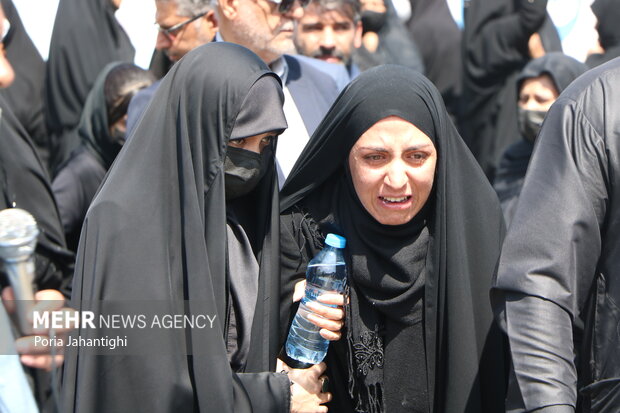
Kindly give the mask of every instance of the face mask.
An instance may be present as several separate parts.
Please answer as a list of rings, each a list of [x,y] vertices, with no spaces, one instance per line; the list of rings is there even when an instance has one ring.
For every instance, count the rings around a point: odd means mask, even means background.
[[[256,152],[228,146],[227,153],[224,165],[225,173],[225,186],[226,200],[234,199],[244,195],[252,191],[265,174],[267,162],[263,160],[267,156],[266,152],[270,152],[269,148],[265,148],[262,154],[254,153]]]
[[[367,11],[362,12],[361,17],[362,25],[363,29],[363,33],[370,32],[379,32],[384,25],[387,17],[387,13],[381,13],[367,10]]]
[[[543,122],[545,116],[547,112],[545,111],[527,110],[520,107],[518,109],[518,117],[519,129],[523,137],[530,142],[534,142]]]

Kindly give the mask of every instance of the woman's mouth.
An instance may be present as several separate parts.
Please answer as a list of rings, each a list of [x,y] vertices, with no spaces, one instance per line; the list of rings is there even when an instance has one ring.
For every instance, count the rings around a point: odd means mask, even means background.
[[[402,206],[409,203],[411,200],[412,196],[410,195],[406,195],[404,196],[393,197],[383,196],[379,196],[380,201],[385,205]]]

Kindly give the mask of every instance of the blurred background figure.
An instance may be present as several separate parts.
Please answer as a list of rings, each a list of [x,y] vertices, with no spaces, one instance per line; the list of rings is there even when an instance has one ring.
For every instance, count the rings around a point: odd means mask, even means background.
[[[519,139],[516,105],[517,99],[516,78],[527,62],[548,52],[561,50],[560,40],[556,30],[546,12],[547,0],[498,0],[491,2],[480,0],[471,0],[465,16],[465,27],[463,35],[463,88],[459,118],[460,132],[488,177],[492,181],[498,163],[503,153],[508,146]]]
[[[45,124],[43,95],[45,70],[45,63],[27,33],[12,0],[2,0],[1,3],[9,26],[2,27],[6,34],[2,41],[6,57],[15,69],[16,74],[12,83],[0,90],[15,115],[31,138],[37,149],[43,163],[47,168],[50,151],[50,144]]]
[[[495,178],[494,187],[498,195],[507,225],[511,222],[523,184],[528,165],[534,146],[534,142],[547,112],[559,95],[570,83],[587,70],[587,66],[573,58],[558,52],[554,52],[529,62],[522,71],[517,79],[518,101],[518,122],[521,139],[510,146],[504,154],[499,164]]]
[[[174,63],[195,47],[213,41],[217,32],[218,24],[215,14],[215,0],[155,0],[156,13],[155,18],[155,23],[158,29],[157,34],[156,49],[151,60],[150,69],[157,79],[162,78]],[[127,131],[130,133],[159,86],[160,80],[158,80],[150,86],[144,89],[133,98],[128,110]]]
[[[140,90],[152,84],[155,79],[152,74],[130,63],[112,63],[105,67],[98,77],[86,101],[78,128],[71,134],[71,142],[76,141],[77,145],[65,163],[61,166],[52,186],[56,199],[68,246],[72,251],[76,251],[83,221],[89,206],[106,173],[125,142],[127,108],[132,97]]]
[[[461,90],[462,67],[461,48],[461,30],[452,14],[447,0],[410,0],[411,16],[406,25],[412,40],[418,40],[416,44],[422,58],[427,78],[432,81],[439,90],[450,114],[454,117],[457,110],[457,103]]]
[[[294,41],[298,53],[309,57],[322,60],[329,63],[340,64],[345,66],[349,75],[349,80],[355,78],[360,72],[352,57],[354,50],[361,46],[362,28],[359,0],[315,0],[307,6],[302,17],[296,26]]]
[[[361,15],[363,32],[362,37],[362,45],[354,51],[354,60],[362,71],[383,64],[397,64],[409,67],[424,74],[424,65],[417,46],[409,37],[390,0],[361,0]]]
[[[38,236],[34,257],[34,283],[37,290],[53,289],[52,295],[57,299],[69,296],[72,278],[74,256],[66,247],[64,236],[46,168],[40,159],[39,154],[22,123],[11,111],[13,104],[8,101],[6,94],[0,92],[0,211],[9,208],[20,208],[29,212],[35,219],[40,232]],[[17,360],[14,350],[13,333],[3,319],[3,330],[1,335],[2,357],[0,371],[0,411],[14,413],[36,412],[39,408],[43,412],[52,411],[51,400],[51,376],[48,371],[56,362],[61,363],[62,359],[45,356],[22,355],[21,362],[28,367],[22,368]],[[4,51],[0,55],[0,87],[4,88],[10,86],[16,75]],[[2,292],[2,300],[12,299],[4,273],[0,269],[0,288]],[[0,31],[6,35],[11,31],[0,6]],[[20,353],[29,353],[22,347],[16,347]],[[24,373],[28,373],[29,381],[24,380]],[[37,406],[33,406],[33,395]],[[19,340],[30,339],[26,337]],[[0,313],[4,312],[3,306]]]
[[[114,14],[121,0],[60,0],[50,45],[45,84],[45,104],[47,128],[52,140],[53,151],[51,164],[53,169],[65,160],[67,155],[67,139],[73,129],[78,125],[82,108],[98,74],[107,64],[115,61],[132,62],[134,58],[134,49],[126,33],[116,19]]]
[[[596,27],[599,37],[599,43],[600,49],[596,52],[589,55],[585,63],[591,68],[599,65],[620,56],[620,0],[596,0],[592,5],[592,10],[597,19],[597,23]]]

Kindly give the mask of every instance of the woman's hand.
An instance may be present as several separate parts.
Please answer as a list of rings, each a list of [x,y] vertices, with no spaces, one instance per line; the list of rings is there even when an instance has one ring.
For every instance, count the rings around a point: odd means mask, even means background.
[[[303,412],[312,413],[327,412],[329,408],[321,405],[331,400],[332,396],[328,391],[323,392],[325,383],[327,378],[324,374],[327,365],[324,362],[314,365],[306,369],[295,369],[288,366],[282,360],[278,359],[276,365],[277,371],[286,372],[291,382],[291,413]]]
[[[20,361],[26,366],[50,371],[53,367],[57,367],[63,364],[64,360],[64,347],[55,347],[56,354],[52,355],[52,346],[40,344],[43,342],[49,343],[49,330],[39,328],[34,330],[35,335],[25,336],[16,340],[15,344],[17,351],[20,355]],[[63,295],[57,290],[42,290],[35,294],[36,303],[33,310],[37,312],[45,312],[62,311],[65,315],[76,312],[73,309],[64,307],[65,299]],[[14,295],[11,286],[2,290],[2,300],[9,315],[15,311]],[[66,344],[69,329],[55,329],[55,343],[61,343]]]
[[[344,308],[346,298],[344,295],[335,293],[321,294],[317,299],[319,302],[327,305],[322,305],[316,302],[309,302],[307,306],[314,314],[308,314],[308,320],[317,326],[321,328],[320,333],[323,338],[332,341],[338,341],[341,337],[341,330],[344,325],[344,319],[345,315]],[[293,302],[300,301],[304,294],[305,288],[305,279],[296,284],[293,298]],[[329,305],[336,307],[332,307],[328,306]]]

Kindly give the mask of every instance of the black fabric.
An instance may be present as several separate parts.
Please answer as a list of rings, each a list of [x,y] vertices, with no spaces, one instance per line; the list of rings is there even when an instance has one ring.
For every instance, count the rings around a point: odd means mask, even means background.
[[[107,64],[96,78],[94,83],[87,97],[80,115],[80,120],[76,130],[72,131],[65,142],[64,149],[63,159],[68,159],[69,155],[82,144],[107,171],[123,146],[111,136],[109,127],[108,110],[104,90],[106,79],[111,70],[117,66],[118,62]]]
[[[250,242],[243,228],[236,219],[233,209],[227,205],[227,244],[229,261],[228,263],[230,275],[230,306],[229,325],[227,339],[227,351],[232,371],[244,371],[251,340],[251,331],[254,315],[254,307],[258,293],[259,267]]]
[[[366,212],[361,212],[342,187],[344,167],[350,150],[361,134],[380,119],[394,115],[412,123],[434,140],[438,155],[434,191],[428,203],[428,253],[425,258],[425,277],[423,298],[424,340],[426,371],[417,372],[428,391],[429,412],[493,412],[502,410],[505,386],[502,338],[492,320],[488,294],[504,232],[501,212],[495,195],[479,167],[450,121],[438,90],[419,73],[403,67],[387,65],[364,72],[342,92],[304,150],[281,192],[283,217],[283,305],[289,305],[293,283],[308,263],[303,260],[310,255],[300,250],[320,244],[321,235],[334,230],[348,239],[348,265],[360,260],[368,260],[368,268],[374,272],[382,261],[380,251],[387,251],[399,243],[408,251],[416,242],[415,234],[422,214],[408,225],[390,228],[373,223]],[[341,378],[330,382],[339,411],[353,411],[344,383],[349,381],[350,354],[340,348],[345,344],[339,341],[332,348],[328,366],[331,376]],[[370,369],[380,367],[384,356],[375,336],[366,338]],[[398,264],[406,257],[389,260],[389,271],[399,272]],[[389,380],[406,376],[399,370],[386,372]],[[416,270],[409,263],[403,269],[410,277]],[[356,223],[359,227],[348,233],[346,222]],[[331,199],[338,207],[334,210],[331,204],[320,203],[320,199]],[[396,317],[403,319],[402,309],[396,304]],[[405,321],[415,312],[415,308],[406,313]],[[357,322],[346,319],[347,328]],[[403,231],[409,238],[397,238]],[[391,309],[381,312],[391,317]],[[350,312],[358,310],[352,302]],[[341,216],[346,209],[351,217]],[[311,221],[315,221],[318,229],[314,230]],[[355,281],[361,274],[350,275]],[[375,233],[372,244],[367,241]],[[413,325],[415,316],[407,322]],[[411,293],[415,286],[405,292]]]
[[[218,315],[213,329],[178,330],[154,345],[162,356],[87,356],[76,349],[66,356],[64,382],[64,403],[67,411],[107,412],[112,411],[152,412],[187,411],[206,412],[289,411],[289,383],[285,375],[257,373],[274,370],[278,344],[279,250],[278,195],[274,162],[253,192],[236,200],[243,207],[235,209],[235,216],[248,238],[260,268],[254,318],[244,374],[233,374],[227,358],[225,342],[229,326],[229,280],[226,218],[227,208],[224,191],[224,163],[228,141],[233,132],[237,115],[253,84],[264,75],[278,79],[257,56],[240,46],[222,42],[203,45],[189,52],[171,70],[161,83],[152,101],[106,177],[88,212],[80,241],[72,301],[79,308],[81,300],[187,300],[187,312]]]
[[[26,31],[12,0],[2,0],[1,4],[7,19],[10,23],[11,29],[3,41],[6,56],[13,67],[15,72],[15,78],[12,84],[7,88],[0,90],[0,95],[4,96],[12,111],[30,136],[46,169],[48,167],[50,144],[45,123],[43,94],[45,71],[45,63]]]
[[[0,210],[13,207],[23,208],[34,216],[40,231],[35,252],[35,282],[38,289],[60,289],[67,297],[70,292],[71,277],[73,272],[73,254],[67,250],[58,212],[49,181],[49,177],[30,139],[20,123],[12,113],[4,98],[0,96],[1,117],[0,122]]]
[[[620,3],[616,0],[597,0],[592,3],[591,8],[597,19],[597,29],[599,36],[599,41],[604,50],[620,45],[620,28],[617,23],[620,19]]]
[[[353,51],[353,62],[363,71],[376,66],[386,64],[397,64],[409,67],[424,74],[424,64],[416,43],[410,38],[407,31],[398,16],[392,4],[391,0],[385,0],[387,11],[386,21],[381,30],[377,33],[379,37],[379,44],[377,50],[371,53],[363,45]]]
[[[517,92],[519,91],[524,80],[531,78],[538,77],[547,74],[553,82],[560,95],[573,81],[587,70],[587,66],[573,58],[560,52],[551,52],[542,57],[530,61],[523,69],[517,78]]]
[[[521,410],[514,408],[514,412],[529,412],[544,406],[568,405],[580,413],[617,413],[620,384],[620,360],[617,356],[620,340],[618,333],[620,292],[620,285],[615,282],[620,264],[620,222],[618,215],[620,200],[617,189],[620,178],[620,117],[616,108],[620,105],[620,58],[582,74],[568,87],[550,109],[537,140],[519,202],[502,251],[496,283],[491,294],[498,319],[508,333],[516,380],[512,382],[507,405],[524,406]],[[536,302],[536,308],[522,318],[520,308]],[[509,295],[532,297],[523,306]]]
[[[72,150],[62,157],[66,159],[59,167],[52,184],[68,246],[72,251],[76,251],[83,222],[88,208],[107,171],[116,157],[122,146],[118,140],[110,134],[108,112],[105,95],[105,84],[111,71],[118,67],[120,63],[110,63],[102,71],[97,78],[87,98],[78,127],[69,134],[66,142],[65,151]]]
[[[528,47],[528,42],[532,34],[538,32],[546,52],[561,51],[559,36],[546,12],[547,0],[496,0],[492,2],[484,0],[471,0],[467,9],[465,27],[463,35],[463,64],[464,72],[461,105],[459,112],[459,130],[476,158],[492,182],[497,165],[506,148],[519,139],[516,108],[517,102],[515,79],[530,59]]]
[[[268,132],[274,132],[279,135],[287,126],[286,120],[279,104],[282,98],[281,94],[278,89],[272,83],[276,81],[270,77],[266,77],[258,80],[250,90],[235,121],[235,127],[230,139],[237,139],[244,138]]]
[[[425,67],[425,74],[439,90],[450,113],[455,114],[457,110],[458,98],[461,92],[462,63],[461,48],[462,33],[453,18],[446,0],[410,0],[412,14],[406,25],[411,37],[414,41],[418,39],[417,45]]]
[[[534,146],[533,142],[530,142],[522,135],[520,140],[509,146],[500,161],[493,184],[500,200],[507,226],[510,225],[523,184],[529,162]],[[571,57],[558,52],[554,52],[529,62],[523,69],[516,80],[517,90],[517,97],[524,80],[541,76],[545,74],[550,77],[559,95],[572,82],[587,70],[587,66]]]
[[[52,163],[55,168],[63,159],[57,157],[67,153],[65,146],[67,134],[78,125],[80,115],[88,94],[101,70],[109,63],[116,61],[125,62],[133,62],[134,50],[127,35],[114,16],[115,9],[111,0],[60,0],[51,40],[45,80],[46,125],[53,141]]]
[[[82,145],[73,152],[72,156],[61,169],[52,182],[52,190],[57,203],[59,213],[66,239],[68,248],[72,251],[77,251],[78,244],[82,226],[87,211],[107,171],[97,158]]]
[[[594,53],[587,57],[586,64],[591,68],[602,64],[620,56],[620,28],[617,23],[620,19],[620,3],[616,0],[597,0],[592,3],[591,8],[597,19],[597,29],[601,46],[604,50],[604,53]]]

